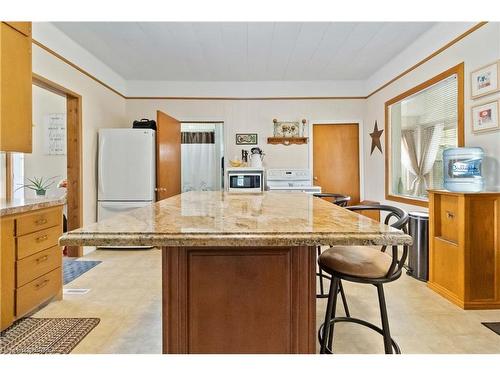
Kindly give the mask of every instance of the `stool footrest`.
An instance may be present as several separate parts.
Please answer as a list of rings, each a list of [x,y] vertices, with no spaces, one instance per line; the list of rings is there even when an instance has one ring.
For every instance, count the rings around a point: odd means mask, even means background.
[[[330,322],[332,325],[336,323],[344,322],[348,322],[362,325],[371,329],[384,336],[383,330],[379,327],[367,321],[361,319],[350,317],[337,317],[330,320]],[[392,346],[394,348],[395,354],[402,354],[399,345],[395,341],[395,340],[391,338]],[[318,331],[318,337],[320,344],[323,340],[324,322],[320,327]],[[326,350],[328,354],[333,354],[332,348],[327,347]]]

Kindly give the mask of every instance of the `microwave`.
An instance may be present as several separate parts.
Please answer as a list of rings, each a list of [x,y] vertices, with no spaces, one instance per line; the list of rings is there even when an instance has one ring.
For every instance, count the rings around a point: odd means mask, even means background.
[[[244,193],[259,193],[263,191],[264,183],[263,178],[264,174],[262,169],[244,168],[229,168],[227,171],[227,189],[229,192]]]

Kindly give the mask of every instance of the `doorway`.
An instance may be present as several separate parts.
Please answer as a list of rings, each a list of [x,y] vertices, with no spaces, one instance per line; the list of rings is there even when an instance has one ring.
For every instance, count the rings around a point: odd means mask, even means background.
[[[181,182],[182,192],[193,191],[216,191],[224,189],[224,134],[222,122],[181,122]]]
[[[166,113],[158,110],[157,115],[156,148],[156,183],[157,201],[188,191],[200,191],[223,190],[224,186],[224,134],[222,121],[180,121]]]
[[[80,95],[68,89],[37,74],[33,73],[32,80],[32,84],[39,88],[47,90],[66,99],[65,111],[66,133],[66,205],[67,231],[77,229],[83,225],[83,203],[82,188],[83,184],[82,163],[82,99]],[[79,257],[83,256],[83,248],[78,246],[68,246],[66,250],[69,257]]]
[[[357,205],[360,201],[360,176],[359,147],[359,123],[334,123],[330,124],[313,124],[313,173],[314,185],[321,186],[323,193],[336,193],[351,196],[350,205]]]
[[[47,170],[45,165],[37,164],[39,160],[34,158],[30,154],[6,153],[0,160],[5,167],[5,190],[1,194],[8,200],[13,199],[16,194],[24,193],[21,189],[19,193],[15,190],[25,182],[25,177],[47,175],[43,177],[54,177],[56,187],[61,182],[61,186],[65,185],[66,195],[66,205],[65,214],[68,231],[81,227],[83,223],[82,170],[82,101],[81,96],[62,86],[34,73],[32,77],[33,91],[41,93],[45,96],[50,92],[59,96],[59,100],[50,99],[55,106],[57,114],[54,118],[45,120],[43,115],[37,118],[37,114],[34,110],[35,126],[38,121],[39,128],[34,130],[36,136],[45,137],[46,120],[55,124],[66,123],[59,128],[65,127],[66,150],[64,150],[65,160],[57,160],[57,170],[62,172],[54,174],[54,169]],[[53,142],[49,145],[42,141],[37,147],[43,148],[44,159],[46,154],[61,155],[61,153],[56,153],[56,148],[60,147],[61,143]],[[67,255],[71,257],[83,257],[83,248],[78,246],[67,246]],[[28,159],[32,162],[29,167],[25,169],[25,163]],[[51,126],[57,134],[58,126]],[[60,168],[65,164],[64,171]],[[45,150],[47,146],[51,150]],[[60,119],[62,113],[64,118]],[[60,130],[59,135],[63,134]]]

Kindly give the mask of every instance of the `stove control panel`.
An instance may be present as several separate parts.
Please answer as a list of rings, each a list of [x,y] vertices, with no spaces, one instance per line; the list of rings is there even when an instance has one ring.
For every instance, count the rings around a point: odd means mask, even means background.
[[[268,181],[277,180],[282,180],[307,181],[311,179],[310,169],[267,169],[266,176]]]

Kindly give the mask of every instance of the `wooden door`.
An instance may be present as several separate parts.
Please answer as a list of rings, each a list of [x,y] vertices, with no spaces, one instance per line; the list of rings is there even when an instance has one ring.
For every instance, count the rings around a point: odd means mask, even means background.
[[[31,38],[19,32],[5,23],[0,23],[0,134],[0,151],[32,153],[32,71]]]
[[[168,198],[181,193],[181,125],[178,120],[160,111],[157,111],[156,153],[156,197],[157,201]]]
[[[350,205],[358,204],[360,200],[359,146],[359,133],[358,124],[322,124],[320,125],[313,125],[313,172],[314,184],[322,187],[322,192],[327,193],[336,193],[351,196]]]

